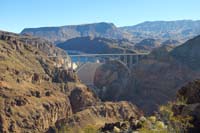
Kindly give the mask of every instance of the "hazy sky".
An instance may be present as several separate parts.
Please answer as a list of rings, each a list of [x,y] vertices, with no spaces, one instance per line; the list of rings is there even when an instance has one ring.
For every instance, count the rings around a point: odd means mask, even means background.
[[[195,20],[200,19],[200,0],[0,0],[0,30],[5,30],[19,33],[23,28],[32,27],[55,26],[69,25],[89,23],[98,22],[112,22],[118,26],[122,26],[133,25],[144,21],[167,20],[193,19]]]

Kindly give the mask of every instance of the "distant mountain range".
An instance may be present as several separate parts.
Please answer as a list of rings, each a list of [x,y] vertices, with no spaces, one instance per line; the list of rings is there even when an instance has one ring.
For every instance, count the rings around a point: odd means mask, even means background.
[[[124,27],[117,27],[112,23],[104,23],[106,22],[88,24],[78,25],[73,25],[57,27],[51,27],[31,28],[27,28],[22,31],[21,34],[26,34],[35,36],[43,38],[56,44],[60,47],[65,49],[69,48],[68,44],[70,44],[70,50],[77,50],[77,48],[86,50],[85,46],[90,52],[93,50],[95,51],[100,48],[99,44],[102,44],[102,42],[97,44],[93,42],[99,40],[103,40],[108,44],[109,42],[109,49],[113,42],[114,47],[121,45],[120,40],[125,40],[135,48],[135,50],[150,51],[158,47],[165,45],[177,46],[194,37],[200,34],[200,20],[195,21],[189,20],[180,20],[176,21],[159,21],[145,22],[137,25]],[[97,46],[96,50],[90,48],[92,43],[95,47]],[[88,42],[87,38],[94,38]],[[100,53],[101,53],[106,51],[104,48]],[[81,43],[87,43],[91,43],[87,45]],[[74,49],[72,49],[72,44],[77,46],[73,46]],[[82,42],[79,40],[83,39]],[[105,46],[104,44],[101,48]],[[77,44],[73,44],[76,42]],[[84,52],[86,51],[81,51]]]
[[[121,30],[117,28],[114,24],[110,23],[100,22],[102,23],[98,23],[79,25],[64,26],[58,27],[50,27],[32,28],[27,28],[22,31],[21,34],[29,34],[35,36],[42,37],[46,39],[55,43],[58,43],[63,42],[70,39],[80,37],[88,37],[86,36],[94,37],[98,37],[116,39],[121,39],[126,38],[131,39],[132,37],[132,35],[131,34]]]
[[[157,38],[165,40],[170,39],[181,40],[185,40],[183,41],[190,39],[195,36],[200,34],[200,20],[195,21],[191,20],[180,20],[176,21],[155,21],[149,22],[151,21],[144,22],[136,25],[124,27],[119,28],[122,29],[120,30],[126,31],[132,34],[133,36],[143,38],[152,38],[156,39]]]
[[[42,37],[57,44],[58,43],[63,42],[70,39],[80,37],[85,37],[89,36],[94,37],[108,38],[115,39],[122,39],[124,38],[138,43],[140,41],[144,39],[152,38],[153,39],[158,39],[162,41],[163,42],[167,40],[176,40],[182,43],[182,42],[192,38],[200,34],[200,20],[195,21],[191,20],[180,20],[176,21],[159,21],[145,22],[132,26],[121,27],[117,27],[112,23],[104,23],[106,22],[88,24],[78,25],[73,25],[57,27],[52,27],[30,28],[26,28],[20,33],[23,34],[29,34],[35,36]]]

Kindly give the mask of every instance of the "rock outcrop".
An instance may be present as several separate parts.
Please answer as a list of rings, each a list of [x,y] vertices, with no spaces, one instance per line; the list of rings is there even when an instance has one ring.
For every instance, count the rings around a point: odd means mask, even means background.
[[[189,130],[190,133],[196,133],[200,132],[200,98],[200,80],[196,80],[196,81],[191,82],[186,85],[179,90],[177,96],[177,101],[183,101],[184,99],[185,104],[183,105],[175,104],[173,108],[174,114],[179,115],[183,117],[187,116],[191,116],[192,117],[191,124],[193,125]]]
[[[121,61],[113,60],[114,61],[109,61],[105,64],[104,64],[97,68],[94,78],[94,85],[97,87],[96,90],[100,98],[105,101],[110,101],[122,100],[121,97],[127,90],[126,91],[128,83],[129,85],[130,79],[130,71],[128,67],[122,62]]]

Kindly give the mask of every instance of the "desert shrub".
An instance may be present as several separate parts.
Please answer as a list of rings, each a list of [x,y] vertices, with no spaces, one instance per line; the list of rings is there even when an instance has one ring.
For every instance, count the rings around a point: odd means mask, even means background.
[[[158,120],[157,119],[155,116],[151,116],[147,118],[148,119],[144,121],[142,125],[142,126],[143,127],[138,130],[139,132],[140,133],[168,133],[167,126],[162,121]]]
[[[188,128],[192,127],[191,123],[190,122],[192,119],[193,118],[189,116],[175,115],[174,114],[173,110],[172,112],[172,108],[174,104],[174,103],[171,102],[164,106],[161,106],[159,110],[161,119],[166,123],[168,131],[171,132],[179,133],[182,132],[186,132]],[[178,105],[183,105],[186,103],[183,101],[177,101]]]
[[[142,128],[138,130],[139,132],[144,133],[148,132],[149,133],[180,133],[187,132],[187,129],[193,126],[191,125],[190,121],[193,119],[189,116],[175,115],[172,109],[174,105],[179,105],[177,106],[184,105],[182,106],[186,105],[186,101],[188,101],[184,99],[180,99],[175,102],[176,103],[170,102],[167,105],[161,106],[160,105],[159,112],[156,116],[152,116],[148,117],[146,121],[143,122]]]

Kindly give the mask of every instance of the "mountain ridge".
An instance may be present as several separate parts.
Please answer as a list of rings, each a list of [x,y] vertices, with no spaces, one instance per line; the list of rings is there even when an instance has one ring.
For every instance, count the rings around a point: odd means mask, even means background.
[[[49,27],[31,28],[26,28],[20,33],[23,34],[29,34],[35,36],[42,37],[55,43],[62,42],[66,41],[66,40],[78,37],[84,37],[88,36],[97,37],[112,38],[114,39],[125,38],[125,36],[131,36],[130,34],[120,30],[112,23],[100,22],[101,23],[96,23],[77,25],[73,25],[57,27]]]

